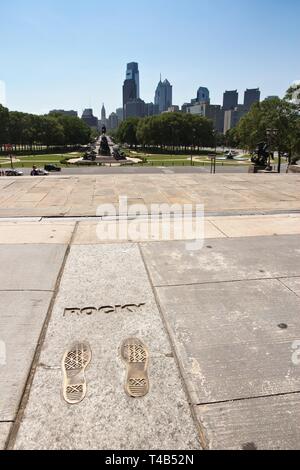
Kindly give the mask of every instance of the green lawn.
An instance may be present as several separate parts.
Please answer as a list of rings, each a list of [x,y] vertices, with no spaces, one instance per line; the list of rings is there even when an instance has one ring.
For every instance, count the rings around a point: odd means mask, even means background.
[[[134,152],[129,154],[131,157],[140,158],[146,159],[147,163],[144,163],[144,165],[149,166],[191,166],[191,154],[182,155],[160,154],[150,154],[139,152],[138,154]],[[194,166],[211,166],[211,160],[208,155],[193,155],[192,159]],[[248,161],[243,162],[228,160],[217,160],[216,165],[220,166],[224,166],[249,165]],[[223,155],[218,154],[218,158]],[[247,154],[245,157],[249,157]]]
[[[67,165],[61,165],[60,161],[65,159],[72,158],[79,158],[84,154],[80,153],[70,154],[57,154],[39,155],[19,156],[16,158],[20,161],[13,163],[15,168],[30,168],[34,165],[39,166],[43,166],[47,164],[56,164],[63,167]],[[10,168],[11,164],[10,165],[10,160],[0,157],[0,164],[1,168]]]

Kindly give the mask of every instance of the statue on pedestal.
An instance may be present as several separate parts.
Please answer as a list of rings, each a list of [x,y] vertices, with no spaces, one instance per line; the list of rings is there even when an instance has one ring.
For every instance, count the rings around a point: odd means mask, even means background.
[[[273,170],[270,164],[270,159],[274,160],[274,156],[272,152],[269,151],[268,144],[265,142],[260,142],[258,145],[256,150],[253,155],[251,159],[251,161],[257,168],[269,171]]]

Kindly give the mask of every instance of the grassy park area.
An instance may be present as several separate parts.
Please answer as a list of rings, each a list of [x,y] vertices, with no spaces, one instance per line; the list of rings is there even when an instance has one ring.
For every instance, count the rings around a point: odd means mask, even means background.
[[[55,164],[64,167],[68,166],[65,164],[61,164],[61,161],[73,158],[79,158],[84,154],[80,153],[71,153],[69,154],[57,154],[37,155],[21,156],[17,156],[13,163],[14,167],[21,168],[30,168],[34,165],[39,167],[43,166],[47,164]],[[5,157],[0,157],[0,168],[10,168],[11,164],[10,159]]]

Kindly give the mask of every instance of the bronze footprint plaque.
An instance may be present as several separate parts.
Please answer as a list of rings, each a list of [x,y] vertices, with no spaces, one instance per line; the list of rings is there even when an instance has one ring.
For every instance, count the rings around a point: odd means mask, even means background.
[[[87,390],[85,371],[91,361],[92,354],[89,344],[84,342],[82,343],[76,342],[65,352],[62,363],[63,379],[63,397],[68,404],[78,404],[85,398]]]
[[[127,374],[125,384],[125,391],[130,397],[139,398],[146,396],[149,391],[149,382],[148,373],[149,357],[148,348],[144,345],[142,341],[136,338],[128,338],[123,343],[121,347],[121,356],[127,368]]]

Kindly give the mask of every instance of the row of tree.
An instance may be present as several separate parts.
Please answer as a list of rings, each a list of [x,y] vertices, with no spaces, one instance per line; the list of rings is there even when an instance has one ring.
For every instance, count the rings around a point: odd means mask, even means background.
[[[90,142],[91,136],[91,130],[82,120],[76,117],[67,116],[62,114],[36,115],[17,112],[11,112],[6,108],[0,105],[0,145],[8,144],[27,145],[32,146],[36,144],[50,146],[86,144]]]
[[[295,104],[290,100],[295,96],[298,88],[300,96],[300,86],[289,89],[286,96],[283,100],[276,98],[253,105],[249,113],[244,116],[240,121],[237,127],[229,131],[226,138],[228,145],[247,149],[252,152],[260,141],[268,141],[272,150],[278,150],[289,153],[293,156],[300,156],[300,105]],[[268,138],[268,129],[276,130],[276,132],[271,132]]]
[[[153,116],[141,119],[137,118],[130,118],[122,122],[118,129],[116,136],[117,140],[122,143],[126,143],[132,146],[140,145],[165,148],[164,147],[178,148],[187,147],[205,147],[214,146],[215,138],[213,127],[213,123],[205,117],[181,113],[166,113],[157,116]]]

